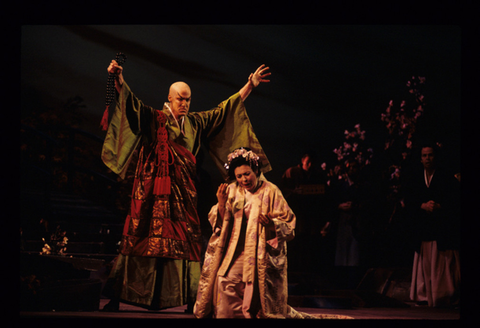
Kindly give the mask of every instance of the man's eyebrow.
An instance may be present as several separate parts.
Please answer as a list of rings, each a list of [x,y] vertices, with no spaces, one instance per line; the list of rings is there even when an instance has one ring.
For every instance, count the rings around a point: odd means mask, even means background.
[[[191,98],[191,94],[189,97],[184,97],[177,92],[177,96],[180,98],[185,99],[190,99]]]

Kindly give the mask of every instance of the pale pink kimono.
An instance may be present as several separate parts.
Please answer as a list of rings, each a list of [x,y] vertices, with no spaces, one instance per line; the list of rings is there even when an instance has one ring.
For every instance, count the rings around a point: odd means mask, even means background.
[[[458,250],[450,250],[440,251],[438,250],[436,241],[423,241],[421,246],[420,253],[415,252],[414,259],[410,296],[413,301],[426,301],[430,307],[446,307],[454,305],[459,299],[458,291],[460,287],[460,258]]]
[[[263,176],[259,177],[263,185],[253,194],[249,194],[235,182],[228,186],[228,197],[223,223],[218,213],[218,204],[213,206],[209,214],[209,220],[212,225],[213,233],[209,241],[201,274],[194,312],[195,318],[317,318],[322,317],[299,312],[288,305],[287,266],[287,241],[293,239],[296,219],[281,192],[275,185],[267,181]],[[267,230],[258,221],[259,214],[269,213],[275,225],[275,231]],[[244,234],[240,232],[244,223]]]

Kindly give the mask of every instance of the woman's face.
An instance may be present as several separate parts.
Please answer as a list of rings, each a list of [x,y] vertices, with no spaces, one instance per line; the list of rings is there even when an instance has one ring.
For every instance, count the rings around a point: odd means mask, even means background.
[[[249,165],[242,165],[238,167],[236,167],[234,173],[238,184],[245,188],[247,191],[252,192],[254,191],[257,185],[257,176]]]

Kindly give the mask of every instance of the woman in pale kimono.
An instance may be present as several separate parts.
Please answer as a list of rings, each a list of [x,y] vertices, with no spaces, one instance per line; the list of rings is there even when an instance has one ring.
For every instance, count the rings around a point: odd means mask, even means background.
[[[321,317],[298,312],[288,305],[287,266],[287,241],[293,240],[296,218],[279,189],[260,173],[260,158],[249,149],[240,148],[228,155],[228,162],[225,166],[232,183],[220,185],[217,192],[218,203],[210,209],[209,218],[213,232],[206,251],[194,312],[195,317],[200,318],[316,318]]]

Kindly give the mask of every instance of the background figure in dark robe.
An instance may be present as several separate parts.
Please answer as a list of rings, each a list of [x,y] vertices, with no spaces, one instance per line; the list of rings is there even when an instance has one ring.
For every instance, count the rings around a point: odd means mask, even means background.
[[[332,180],[331,184],[333,196],[333,202],[335,206],[335,214],[330,226],[330,230],[328,233],[333,240],[334,248],[334,267],[332,278],[337,288],[344,289],[355,289],[358,285],[368,265],[367,260],[372,231],[370,226],[374,215],[375,201],[373,196],[371,183],[362,172],[365,168],[361,169],[355,160],[351,159],[345,163],[346,172],[341,179],[336,179]]]
[[[322,239],[321,230],[330,219],[331,213],[331,202],[328,192],[325,173],[318,164],[317,158],[314,152],[310,151],[304,153],[299,164],[289,168],[285,171],[282,177],[280,188],[285,198],[296,215],[297,221],[295,231],[296,238],[291,241],[289,251],[290,255],[289,260],[289,270],[292,272],[316,272],[322,267],[322,263],[326,259],[319,257]]]
[[[408,224],[410,231],[410,236],[406,236],[407,240],[411,240],[415,249],[410,294],[411,299],[420,304],[427,304],[432,307],[447,307],[459,305],[460,273],[460,183],[455,177],[454,173],[449,173],[447,169],[438,165],[438,151],[435,144],[423,144],[420,154],[422,166],[412,170],[409,174],[405,189],[405,204],[408,215]]]

